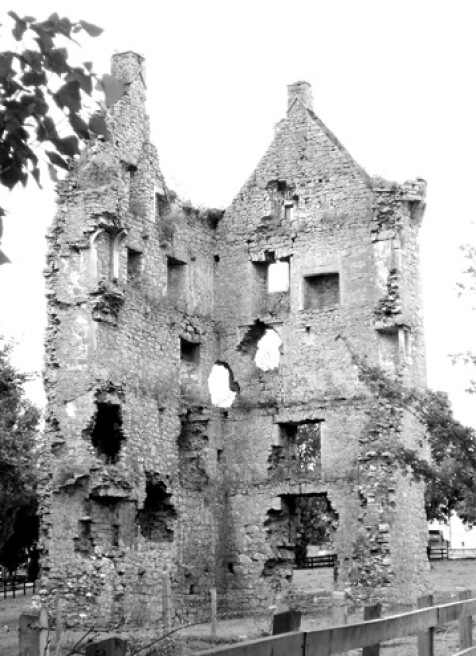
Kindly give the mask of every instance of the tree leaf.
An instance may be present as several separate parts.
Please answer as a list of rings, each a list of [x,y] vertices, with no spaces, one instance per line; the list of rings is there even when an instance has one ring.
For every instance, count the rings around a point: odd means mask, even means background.
[[[0,79],[4,79],[11,75],[13,71],[12,69],[13,53],[9,51],[4,52],[0,53]]]
[[[72,112],[78,112],[81,108],[81,103],[80,88],[79,84],[75,79],[64,84],[53,96],[56,102],[60,108],[67,107]]]
[[[101,28],[95,25],[85,21],[81,20],[80,19],[79,23],[83,29],[87,32],[88,35],[92,37],[96,37],[100,35],[104,31],[103,28]]]
[[[50,160],[51,163],[67,171],[69,171],[69,167],[67,163],[57,152],[53,151],[46,151],[46,154]]]
[[[58,182],[58,177],[57,172],[55,166],[54,167],[49,161],[47,165],[48,167],[48,171],[50,178],[53,182]]]
[[[18,16],[14,11],[9,11],[7,14],[15,20],[15,25],[12,30],[12,34],[17,41],[20,41],[22,38],[24,33],[28,27],[25,21]]]
[[[105,98],[106,106],[110,107],[114,104],[121,98],[125,95],[126,91],[126,87],[121,81],[109,74],[104,74],[100,80],[100,84],[105,94]]]
[[[69,157],[73,157],[79,153],[79,145],[77,137],[75,135],[71,135],[60,139],[55,141],[55,145],[59,151],[64,155]]]
[[[74,67],[70,72],[67,77],[67,81],[76,80],[79,84],[82,90],[90,96],[92,92],[92,82],[90,74],[85,73],[84,69],[78,67]]]
[[[103,113],[97,112],[90,118],[89,124],[89,130],[93,133],[104,138],[106,141],[110,141],[110,135],[105,118]]]
[[[23,85],[28,86],[43,86],[46,82],[46,75],[44,71],[31,70],[29,71],[25,71],[21,77],[21,81]]]
[[[46,57],[46,61],[48,68],[59,75],[68,72],[69,68],[67,62],[68,54],[66,48],[57,48],[52,50],[48,53]]]
[[[73,129],[78,136],[83,139],[89,139],[89,129],[87,123],[76,113],[70,113],[69,117],[69,121]]]

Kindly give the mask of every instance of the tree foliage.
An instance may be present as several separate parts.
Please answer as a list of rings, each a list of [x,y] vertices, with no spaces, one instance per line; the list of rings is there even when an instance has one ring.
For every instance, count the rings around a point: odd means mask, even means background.
[[[338,522],[338,516],[332,508],[326,494],[314,496],[305,496],[297,497],[296,502],[296,561],[302,561],[306,556],[306,550],[309,545],[315,546],[328,547]]]
[[[39,410],[25,398],[23,387],[27,376],[17,371],[10,362],[11,346],[3,344],[0,348],[0,563],[12,569],[24,561],[26,552],[34,547],[38,531],[35,458],[35,440],[39,419]]]
[[[425,501],[428,520],[447,521],[453,511],[466,523],[471,526],[476,523],[476,433],[474,429],[463,425],[454,418],[450,402],[446,393],[432,390],[421,391],[404,385],[399,377],[389,375],[379,367],[370,365],[366,360],[356,355],[348,345],[353,360],[359,371],[359,375],[376,397],[389,401],[394,408],[402,408],[413,414],[426,428],[431,457],[430,459],[420,452],[400,445],[395,445],[392,450],[396,460],[404,470],[409,468],[414,477],[426,483]]]
[[[0,52],[0,185],[11,190],[18,184],[26,185],[31,176],[40,185],[40,155],[45,156],[50,176],[56,181],[58,168],[68,170],[70,159],[79,153],[81,141],[89,138],[93,134],[105,134],[107,130],[104,117],[96,113],[87,121],[82,110],[84,97],[92,95],[94,78],[91,61],[76,65],[70,64],[68,50],[63,44],[76,43],[75,37],[82,32],[94,37],[101,33],[102,29],[83,20],[73,22],[54,13],[46,21],[40,21],[30,16],[21,17],[11,10],[8,14],[13,21],[12,35],[18,47]],[[5,209],[0,206],[0,236]],[[8,259],[4,255],[0,264]]]

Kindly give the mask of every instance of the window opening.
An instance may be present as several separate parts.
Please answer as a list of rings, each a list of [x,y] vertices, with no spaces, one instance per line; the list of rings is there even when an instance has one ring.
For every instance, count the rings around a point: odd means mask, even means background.
[[[208,381],[208,385],[212,404],[218,407],[225,408],[230,407],[234,401],[239,391],[239,386],[235,381],[231,369],[224,363],[217,362],[212,368]]]
[[[293,203],[286,203],[284,207],[284,217],[286,221],[292,221],[292,220],[294,216],[294,207]]]
[[[269,462],[269,472],[272,478],[284,478],[292,476],[319,475],[321,465],[321,445],[322,433],[321,428],[323,420],[279,424],[278,443],[272,447]]]
[[[186,263],[170,256],[167,256],[167,292],[169,297],[180,300],[185,298],[186,284]]]
[[[254,360],[257,367],[264,371],[268,371],[279,367],[280,357],[280,349],[282,342],[281,338],[275,330],[268,328],[257,344],[257,350]]]
[[[107,463],[112,464],[116,463],[119,457],[122,442],[125,438],[122,429],[122,415],[120,406],[115,404],[103,403],[97,403],[97,412],[94,427],[91,436],[93,446],[96,448],[98,456],[104,457]]]
[[[166,484],[162,481],[158,479],[157,475],[148,473],[146,481],[146,495],[143,508],[138,513],[138,521],[141,533],[144,538],[153,542],[169,542],[173,540],[174,530],[174,522],[177,516],[174,506],[171,500],[171,494],[168,493]]]
[[[164,216],[167,212],[167,200],[165,194],[160,192],[155,192],[155,215],[156,219]]]
[[[267,289],[268,293],[285,292],[289,291],[290,281],[290,271],[289,260],[279,260],[269,264],[267,268]]]
[[[303,304],[305,310],[321,310],[331,308],[338,306],[340,302],[339,273],[324,273],[326,274],[313,275],[304,277],[304,293]]]
[[[200,344],[189,341],[183,338],[180,338],[180,352],[181,360],[191,364],[198,365],[200,358]]]
[[[131,248],[127,248],[127,277],[128,281],[132,281],[140,277],[142,270],[142,253],[138,251]]]

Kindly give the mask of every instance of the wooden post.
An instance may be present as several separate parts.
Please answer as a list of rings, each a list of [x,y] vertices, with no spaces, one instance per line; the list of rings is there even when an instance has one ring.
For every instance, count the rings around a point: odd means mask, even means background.
[[[347,624],[347,617],[346,596],[345,592],[333,592],[332,597],[332,619],[334,625],[340,625]]]
[[[460,649],[462,650],[471,647],[473,643],[472,636],[472,617],[468,616],[460,619],[459,622],[459,633]],[[459,600],[464,600],[469,599],[473,596],[471,590],[461,590],[458,595]]]
[[[211,635],[216,637],[217,633],[217,593],[216,588],[211,588],[210,592],[211,596]]]
[[[379,619],[381,616],[382,607],[380,603],[378,603],[364,608],[364,614],[363,618],[364,622],[370,620]],[[380,656],[380,644],[377,644],[362,648],[362,656]]]
[[[342,625],[347,624],[347,618],[346,593],[337,591],[332,593],[332,619],[334,625]],[[347,651],[342,653],[345,656],[349,653]]]
[[[418,633],[418,656],[434,656],[434,628],[430,627],[429,629]],[[417,608],[421,609],[430,607],[434,605],[434,600],[433,595],[429,594],[418,598],[417,603]]]
[[[19,656],[49,656],[48,639],[48,620],[46,608],[35,608],[31,607],[23,610],[20,616],[19,631]]]
[[[163,593],[163,621],[165,630],[170,630],[172,627],[172,620],[171,597],[171,583],[169,573],[168,571],[164,571],[162,576],[163,588],[162,595]]]
[[[55,656],[58,656],[60,653],[64,627],[63,626],[62,603],[61,598],[59,592],[57,592],[55,600],[56,622],[55,632],[56,634],[56,643]]]

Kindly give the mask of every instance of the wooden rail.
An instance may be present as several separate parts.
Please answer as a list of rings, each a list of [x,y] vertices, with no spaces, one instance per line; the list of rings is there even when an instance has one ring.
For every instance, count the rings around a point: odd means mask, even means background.
[[[336,556],[335,554],[327,554],[318,556],[306,557],[297,561],[295,569],[321,568],[324,567],[334,567]]]
[[[198,652],[195,656],[330,656],[343,653],[354,649],[375,646],[387,641],[414,634],[418,634],[418,656],[432,656],[434,628],[456,620],[460,621],[460,651],[453,656],[476,656],[476,647],[472,646],[471,618],[476,612],[476,597],[447,604],[419,609],[414,611],[385,618],[305,632],[294,632],[274,637],[245,642],[230,646]],[[468,590],[460,596],[471,595]]]

